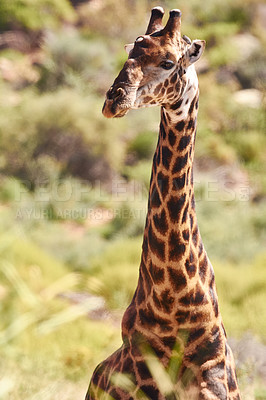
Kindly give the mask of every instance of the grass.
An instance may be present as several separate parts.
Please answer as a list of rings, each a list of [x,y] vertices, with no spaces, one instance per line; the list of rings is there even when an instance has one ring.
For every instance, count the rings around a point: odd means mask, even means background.
[[[203,199],[197,203],[197,209],[199,225],[204,244],[211,259],[224,260],[225,263],[244,264],[247,260],[251,261],[256,255],[264,250],[266,230],[264,215],[265,211],[265,204],[253,204],[244,199],[250,196],[249,189],[244,187],[242,192],[238,194],[232,191],[228,191],[223,194],[219,192],[215,194],[215,190],[218,190],[215,182],[209,189],[209,202]],[[229,199],[222,202],[217,199],[217,195]],[[243,196],[242,200],[237,200],[233,198],[237,196]]]
[[[229,336],[239,337],[243,336],[243,332],[249,332],[258,337],[266,343],[265,333],[266,329],[266,311],[265,307],[266,297],[265,289],[266,285],[266,274],[265,270],[266,254],[263,254],[255,259],[252,263],[240,266],[238,265],[222,264],[218,261],[214,263],[218,293],[221,310],[226,328],[228,332]]]
[[[78,291],[80,278],[77,274],[69,273],[67,267],[46,253],[34,244],[12,234],[2,234],[1,241],[0,283],[1,308],[0,345],[1,351],[0,374],[3,377],[0,382],[0,399],[8,399],[11,394],[13,399],[31,399],[35,398],[54,399],[58,397],[61,389],[62,399],[68,399],[71,393],[75,394],[74,385],[70,382],[75,382],[75,387],[79,386],[79,381],[84,389],[83,397],[88,379],[97,363],[120,345],[119,327],[111,323],[94,321],[87,318],[87,313],[94,309],[94,305],[90,299],[81,305],[69,303],[57,296],[64,291]],[[66,393],[63,389],[63,382],[66,387]]]
[[[2,377],[8,377],[11,387],[12,399],[17,400],[22,398],[27,399],[68,399],[71,394],[81,399],[85,397],[89,379],[97,363],[116,349],[120,344],[119,329],[109,324],[90,321],[83,318],[78,321],[62,325],[55,331],[49,334],[41,335],[30,329],[26,331],[18,338],[1,350],[0,373]],[[9,399],[10,393],[0,399]]]
[[[104,252],[92,261],[92,266],[88,280],[88,290],[93,291],[97,294],[103,296],[106,300],[110,308],[114,309],[123,310],[129,303],[132,297],[137,284],[138,272],[138,266],[140,262],[141,241],[139,237],[132,239],[120,239],[107,248]]]

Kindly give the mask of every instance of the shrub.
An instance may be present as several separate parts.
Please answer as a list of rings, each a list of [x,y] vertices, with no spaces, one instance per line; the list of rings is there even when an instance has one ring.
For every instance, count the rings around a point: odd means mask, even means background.
[[[142,160],[143,159],[151,159],[152,156],[154,152],[155,147],[155,143],[157,139],[155,133],[151,131],[147,132],[141,132],[136,135],[129,143],[127,149],[128,155],[130,158]]]
[[[18,180],[11,178],[1,177],[0,182],[1,183],[0,190],[0,202],[9,204],[17,200],[20,192],[24,192],[24,194],[27,190],[27,189],[23,187],[22,183]]]
[[[146,29],[145,22],[145,18],[143,18],[147,10],[147,1],[139,0],[133,2],[129,2],[125,0],[121,0],[119,3],[114,0],[106,0],[97,7],[93,7],[89,4],[86,4],[79,9],[80,20],[84,30],[86,30],[92,35],[100,34],[110,38],[114,41],[114,38],[120,38],[123,31],[124,40],[134,40],[134,36],[138,35]],[[135,21],[140,21],[141,25],[137,26]]]
[[[214,47],[209,50],[208,54],[208,58],[210,62],[211,67],[215,68],[227,65],[228,66],[234,63],[238,58],[238,53],[236,49],[233,45],[228,45],[225,40],[224,43],[218,44]]]
[[[266,74],[265,69],[266,57],[265,53],[261,50],[261,51],[257,52],[240,63],[237,63],[235,70],[235,74],[240,82],[243,88],[252,88],[254,87],[260,90],[265,90],[265,86]]]
[[[1,140],[0,149],[2,154],[1,169],[3,173],[15,176],[30,183],[32,187],[46,182],[53,178],[69,174],[91,181],[99,180],[108,181],[113,167],[118,167],[123,156],[115,140],[116,132],[111,131],[111,127],[100,115],[100,107],[95,97],[84,97],[73,91],[64,89],[53,94],[45,94],[40,96],[31,91],[27,92],[20,100],[19,104],[12,106],[3,106],[4,112],[0,119],[0,134]]]
[[[191,17],[195,23],[199,26],[210,23],[222,21],[237,23],[241,27],[246,26],[251,22],[250,7],[249,1],[244,4],[240,0],[236,1],[229,0],[222,4],[217,0],[209,0],[205,2],[204,7],[202,7],[202,4],[196,0],[190,1],[190,13]]]
[[[106,227],[103,232],[104,236],[108,239],[111,239],[119,237],[134,237],[139,235],[143,233],[145,221],[146,213],[146,202],[140,201],[132,201],[130,202],[124,202],[118,206],[120,207],[114,209],[114,217],[112,221]]]
[[[72,22],[75,20],[75,14],[73,9],[67,0],[58,0],[55,2],[52,0],[40,0],[33,2],[30,0],[5,0],[1,2],[0,9],[0,29],[9,29],[13,27],[20,27],[32,30],[37,30],[50,27],[56,27],[63,19]]]
[[[77,31],[67,32],[56,33],[58,34],[51,33],[47,36],[43,48],[46,56],[44,62],[40,68],[41,76],[37,86],[43,91],[54,91],[59,86],[64,86],[73,87],[81,91],[88,93],[96,90],[102,94],[102,87],[110,85],[109,76],[114,74],[114,63],[106,62],[107,47],[104,41],[82,37]]]
[[[136,165],[130,166],[125,166],[123,169],[123,174],[127,179],[139,182],[148,190],[150,181],[151,173],[151,161],[145,160],[140,160]]]
[[[104,296],[107,302],[109,307],[119,310],[124,309],[129,303],[132,297],[137,284],[138,271],[138,267],[140,260],[141,241],[139,237],[132,239],[120,239],[114,242],[111,246],[107,247],[103,253],[92,260],[92,265],[87,283],[87,287],[89,291],[94,291],[96,294]],[[98,284],[95,284],[95,280],[97,280]],[[116,275],[116,279],[112,278]]]
[[[245,331],[250,331],[254,334],[258,334],[262,340],[266,340],[263,332],[265,332],[265,309],[264,305],[266,300],[264,287],[266,283],[265,267],[265,255],[261,255],[254,260],[253,263],[246,266],[221,265],[217,262],[215,265],[216,278],[219,298],[220,299],[221,309],[224,321],[229,334],[240,336]],[[232,291],[232,282],[234,282],[234,288]]]

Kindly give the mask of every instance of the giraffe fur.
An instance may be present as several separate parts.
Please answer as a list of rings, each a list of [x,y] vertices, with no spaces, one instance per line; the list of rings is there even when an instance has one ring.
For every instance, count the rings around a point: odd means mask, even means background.
[[[181,10],[172,10],[166,25],[162,26],[163,8],[155,7],[152,12],[146,34],[137,38],[134,44],[125,46],[129,57],[107,94],[102,113],[108,118],[122,117],[131,109],[161,105],[161,118],[157,148],[154,155],[151,175],[146,223],[144,233],[138,283],[134,296],[122,319],[122,346],[95,369],[85,400],[133,400],[141,399],[164,400],[176,399],[209,400],[240,400],[233,355],[228,343],[219,308],[213,268],[209,260],[202,241],[197,221],[193,183],[193,166],[199,98],[198,80],[194,65],[204,50],[205,42],[201,40],[192,41],[185,36],[181,36]],[[155,359],[162,376],[170,376],[170,382],[167,388],[162,389],[168,381],[166,377],[160,381],[152,369]]]

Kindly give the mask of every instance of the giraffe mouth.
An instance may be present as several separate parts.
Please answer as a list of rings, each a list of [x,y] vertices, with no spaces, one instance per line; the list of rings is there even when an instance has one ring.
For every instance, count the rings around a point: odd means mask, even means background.
[[[103,115],[107,118],[120,118],[127,114],[130,108],[128,107],[123,106],[122,108],[120,105],[120,107],[114,102],[107,99],[106,99],[103,106],[102,111]]]
[[[113,98],[109,93],[111,93],[112,87],[108,93],[107,91],[107,96],[103,106],[102,113],[107,118],[120,118],[126,115],[130,109],[139,109],[139,104],[144,93],[145,93],[145,89],[149,87],[148,84],[146,84],[139,87],[133,86],[128,86],[127,91],[124,87],[122,95]]]
[[[102,112],[105,117],[110,118],[120,118],[127,114],[130,109],[134,108],[137,92],[136,87],[128,85],[122,85],[120,84],[118,88],[111,87],[109,91],[107,92],[106,99],[103,106]]]
[[[129,110],[129,108],[127,108],[122,110],[121,110],[116,114],[112,117],[116,118],[120,118],[127,114]]]

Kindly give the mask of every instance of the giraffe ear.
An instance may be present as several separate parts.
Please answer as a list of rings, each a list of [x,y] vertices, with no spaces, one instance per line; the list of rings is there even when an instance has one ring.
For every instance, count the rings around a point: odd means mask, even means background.
[[[134,47],[134,43],[130,43],[132,44],[126,44],[124,47],[124,48],[128,55],[129,55],[129,54],[133,48]]]
[[[188,66],[192,64],[198,60],[202,54],[204,50],[206,42],[203,40],[193,40],[192,43],[188,49],[186,53],[186,57],[187,65]]]

